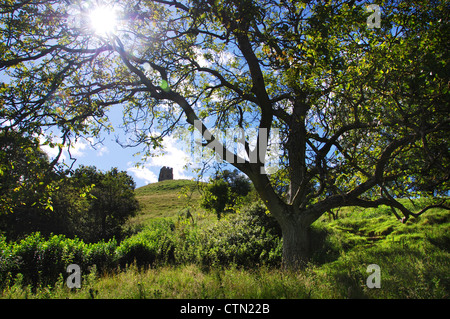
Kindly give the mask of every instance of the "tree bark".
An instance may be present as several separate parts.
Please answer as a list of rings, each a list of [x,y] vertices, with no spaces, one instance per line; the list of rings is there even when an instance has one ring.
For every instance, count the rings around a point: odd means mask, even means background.
[[[259,168],[257,165],[245,172],[253,182],[256,189],[269,210],[281,226],[283,242],[283,267],[287,269],[297,269],[303,267],[308,263],[310,256],[310,226],[315,219],[313,214],[301,210],[283,201],[274,191],[267,176],[259,174]]]
[[[284,220],[281,224],[283,244],[283,268],[288,269],[298,269],[306,266],[310,259],[311,249],[310,228],[309,224],[302,222],[300,218],[294,218],[294,216],[290,216]]]
[[[305,117],[308,109],[306,105],[301,103],[295,103],[294,105],[293,112],[289,126],[288,142],[287,142],[286,147],[288,151],[289,163],[289,176],[290,182],[288,196],[288,200],[289,204],[293,204],[294,197],[298,195],[297,202],[301,201],[305,193],[306,188],[304,184],[306,173],[306,140]],[[303,194],[298,194],[299,189]]]

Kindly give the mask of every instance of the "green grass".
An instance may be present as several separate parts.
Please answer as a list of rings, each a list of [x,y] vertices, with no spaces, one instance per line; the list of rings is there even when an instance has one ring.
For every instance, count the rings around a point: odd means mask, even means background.
[[[369,298],[450,298],[450,215],[448,211],[441,209],[434,209],[417,218],[412,218],[403,224],[396,220],[386,207],[381,207],[377,209],[359,209],[355,208],[342,210],[337,220],[329,221],[325,216],[313,226],[317,232],[325,232],[327,236],[321,250],[317,253],[322,257],[323,264],[315,266],[318,274],[326,275],[330,280],[332,289],[338,297]],[[378,264],[381,269],[382,289],[368,289],[365,283],[368,275],[366,269],[369,264]]]
[[[72,290],[66,287],[63,277],[52,287],[40,287],[33,289],[24,285],[20,275],[10,280],[10,285],[1,291],[0,298],[290,298],[450,298],[450,213],[442,209],[431,209],[418,218],[411,218],[405,225],[396,220],[389,208],[383,206],[376,209],[340,208],[336,221],[326,214],[313,224],[313,244],[315,253],[309,266],[297,272],[283,271],[279,267],[257,266],[253,268],[232,265],[207,267],[189,262],[175,265],[167,264],[150,268],[138,268],[134,265],[101,275],[93,269],[83,271],[82,289]],[[141,212],[128,223],[145,228],[153,220],[163,217],[174,219],[176,227],[174,234],[189,234],[189,228],[196,231],[216,225],[215,215],[195,210],[200,194],[195,190],[190,204],[194,213],[194,225],[186,219],[178,219],[179,212],[187,207],[186,199],[178,195],[183,187],[196,186],[192,181],[166,181],[149,185],[135,190],[141,205]],[[366,281],[369,275],[366,271],[369,264],[378,264],[381,270],[381,288],[367,288]],[[416,211],[425,204],[418,200],[413,204],[405,200],[403,204]]]
[[[137,215],[127,222],[131,225],[139,225],[144,226],[153,219],[158,218],[171,218],[175,217],[184,209],[189,205],[196,205],[200,197],[200,193],[196,182],[189,180],[169,180],[161,182],[153,183],[136,189],[136,197],[140,204],[140,209]]]
[[[83,282],[82,288],[76,291],[68,289],[62,281],[58,282],[52,290],[46,287],[38,289],[34,294],[28,289],[15,285],[3,292],[3,298],[54,298],[61,299],[70,298],[76,299],[97,298],[106,299],[177,298],[192,298],[199,299],[230,298],[244,299],[255,298],[309,298],[312,282],[307,281],[302,274],[287,273],[280,270],[270,269],[264,267],[253,270],[244,270],[236,268],[218,269],[206,271],[195,265],[185,265],[181,266],[166,266],[161,268],[142,271],[133,266],[114,275],[107,275],[98,280],[92,275]]]

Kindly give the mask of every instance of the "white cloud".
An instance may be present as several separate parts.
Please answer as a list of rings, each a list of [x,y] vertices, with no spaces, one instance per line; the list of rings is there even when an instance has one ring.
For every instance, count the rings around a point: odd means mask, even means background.
[[[70,146],[70,154],[74,157],[81,157],[85,155],[85,151],[87,146],[88,146],[88,143],[82,140],[78,140]]]
[[[220,64],[227,64],[236,57],[235,56],[233,53],[232,53],[228,51],[220,51],[217,56]]]
[[[97,154],[95,154],[99,157],[103,156],[104,155],[109,153],[109,149],[105,146],[104,145],[102,146],[97,150]]]
[[[145,167],[132,167],[127,169],[127,171],[133,174],[135,178],[143,180],[146,184],[157,182],[158,180],[157,176],[149,169]]]
[[[85,156],[87,151],[92,148],[89,142],[92,142],[92,139],[88,140],[84,139],[77,139],[70,147],[66,146],[63,147],[63,150],[59,159],[59,162],[63,162],[68,160],[71,156],[75,158],[79,158]],[[50,136],[40,135],[39,138],[41,144],[40,146],[43,151],[48,155],[50,159],[55,159],[59,152],[58,146],[52,147],[48,144],[44,145],[49,137]],[[54,136],[50,140],[53,144],[61,143],[63,139]],[[98,151],[102,154],[98,156],[100,156],[106,153],[107,151],[106,147],[103,147]],[[68,154],[70,149],[70,155]]]
[[[51,160],[57,157],[59,152],[59,148],[56,146],[52,147],[48,144],[44,144],[47,142],[48,136],[40,135],[39,134],[38,138],[40,142],[40,148],[47,154],[50,159]],[[66,155],[63,148],[63,151],[60,156],[59,161],[62,162],[66,160],[68,160],[67,159]],[[56,143],[60,143],[61,139],[59,138],[52,138],[54,139],[50,139],[50,141],[56,144]]]
[[[59,148],[57,147],[53,147],[53,148],[48,145],[41,145],[40,148],[47,154],[50,159],[55,159],[59,152]],[[67,158],[63,151],[59,159],[62,162],[67,160]]]
[[[144,180],[147,183],[157,182],[158,176],[150,170],[152,169],[158,172],[164,166],[173,168],[174,179],[190,179],[191,177],[186,174],[185,165],[192,161],[189,155],[182,150],[183,143],[172,137],[164,137],[162,145],[163,144],[164,148],[158,156],[150,157],[142,167],[131,167],[126,169],[133,174],[135,178]]]
[[[199,65],[201,67],[209,67],[211,66],[211,62],[207,60],[203,52],[200,48],[196,47],[194,47],[194,50],[196,61]]]
[[[150,158],[148,164],[150,166],[160,166],[158,167],[167,166],[173,168],[174,179],[181,179],[188,178],[185,174],[184,166],[190,161],[189,155],[184,152],[182,148],[181,142],[172,137],[165,137],[163,141],[164,150],[162,155],[155,157]]]
[[[225,50],[218,52],[211,49],[203,49],[196,47],[192,50],[194,50],[196,61],[200,67],[208,67],[208,68],[212,66],[213,62],[217,63],[223,66],[229,64],[232,60],[236,58],[236,57],[232,52]]]

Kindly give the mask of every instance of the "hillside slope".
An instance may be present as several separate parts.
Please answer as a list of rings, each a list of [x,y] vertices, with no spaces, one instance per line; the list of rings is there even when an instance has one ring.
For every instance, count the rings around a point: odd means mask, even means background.
[[[189,180],[168,180],[160,182],[154,183],[135,189],[136,197],[140,204],[140,209],[137,215],[129,221],[132,224],[147,224],[151,219],[164,217],[174,217],[176,215],[190,204],[197,205],[200,195],[197,182]]]

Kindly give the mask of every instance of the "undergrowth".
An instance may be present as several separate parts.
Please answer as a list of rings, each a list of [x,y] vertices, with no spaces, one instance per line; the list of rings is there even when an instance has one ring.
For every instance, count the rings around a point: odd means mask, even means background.
[[[402,224],[386,209],[341,209],[336,219],[325,215],[312,226],[313,254],[310,265],[304,269],[294,272],[281,269],[282,239],[278,226],[260,205],[253,205],[243,212],[228,215],[220,221],[200,223],[194,218],[154,219],[144,227],[120,242],[113,240],[91,244],[57,235],[45,238],[37,232],[17,242],[8,242],[2,237],[0,241],[0,280],[2,298],[450,298],[450,254],[449,249],[450,215],[446,210],[434,209],[419,217]],[[82,289],[69,289],[65,281],[67,277],[66,266],[72,263],[80,265],[82,272]],[[366,268],[372,263],[380,266],[381,288],[368,288],[366,281],[369,275]]]

